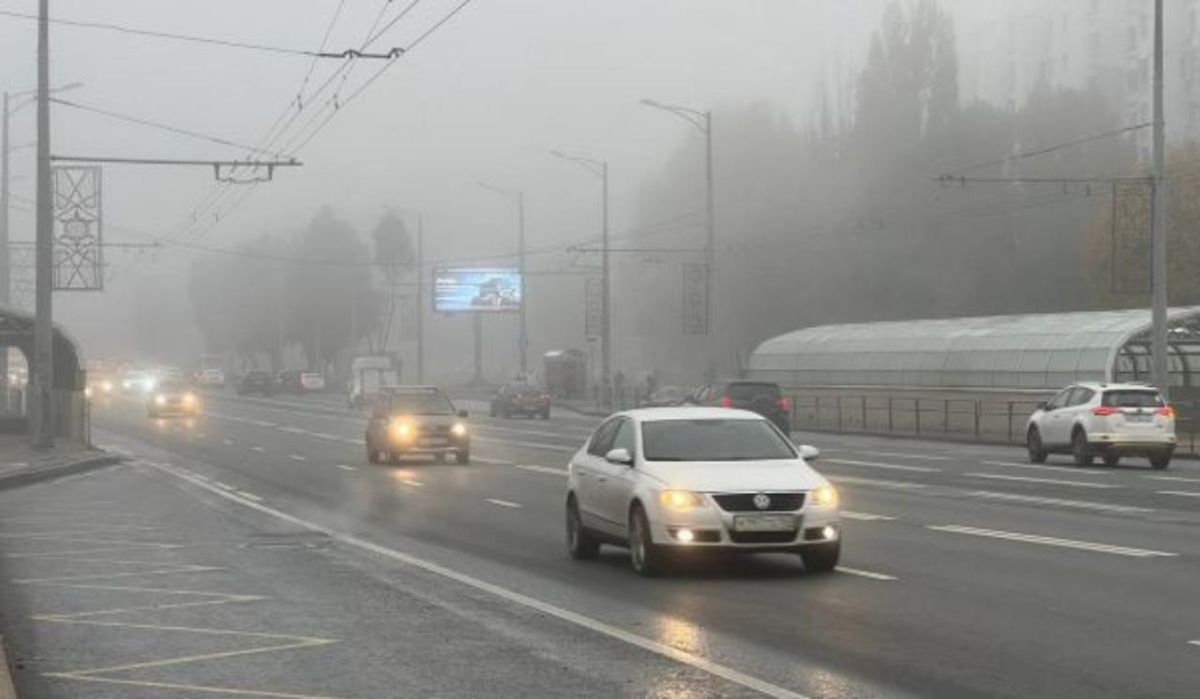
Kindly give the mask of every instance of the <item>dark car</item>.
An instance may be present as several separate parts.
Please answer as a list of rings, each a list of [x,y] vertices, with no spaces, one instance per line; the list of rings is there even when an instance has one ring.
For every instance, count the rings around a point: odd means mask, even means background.
[[[548,419],[551,414],[551,394],[547,388],[523,383],[509,383],[501,386],[494,394],[491,400],[490,413],[492,417],[499,417],[508,418],[515,415],[522,415],[530,417],[538,416],[543,419]]]
[[[738,380],[720,382],[703,386],[695,391],[685,402],[689,404],[742,409],[757,413],[768,419],[787,435],[791,433],[791,407],[788,399],[783,396],[778,384],[770,382],[742,381]]]
[[[271,373],[267,371],[256,370],[245,373],[238,382],[236,389],[237,395],[249,395],[256,394],[268,397],[272,396],[276,391],[275,380]]]
[[[301,379],[302,372],[299,370],[286,370],[279,373],[276,379],[276,390],[280,393],[285,393],[300,394],[305,392]]]
[[[437,387],[389,387],[382,391],[373,404],[365,436],[367,458],[370,463],[393,462],[410,455],[433,455],[440,461],[452,453],[460,465],[470,462],[470,437],[466,421],[467,411],[457,411],[447,396]]]

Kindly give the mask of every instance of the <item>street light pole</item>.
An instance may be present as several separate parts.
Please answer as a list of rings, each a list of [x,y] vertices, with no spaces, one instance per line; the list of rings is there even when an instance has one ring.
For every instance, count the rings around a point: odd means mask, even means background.
[[[416,252],[417,272],[417,290],[416,329],[417,341],[416,364],[417,383],[424,385],[424,336],[423,332],[424,326],[423,319],[425,311],[424,304],[424,256],[423,233],[423,214],[417,213],[417,248]]]
[[[34,393],[32,421],[34,447],[45,448],[53,446],[55,433],[52,401],[54,376],[53,365],[52,289],[53,215],[50,134],[49,74],[49,0],[39,0],[37,93],[37,173],[36,206],[34,364]]]
[[[1154,382],[1166,399],[1170,390],[1170,378],[1167,359],[1167,308],[1168,304],[1167,277],[1166,181],[1164,176],[1165,146],[1163,103],[1163,0],[1155,0],[1153,79],[1153,162],[1152,261],[1152,365]]]
[[[7,91],[3,93],[2,116],[0,123],[0,307],[8,308],[11,298],[11,263],[9,246],[10,168],[9,146],[10,130],[10,96]],[[7,414],[9,407],[9,392],[8,347],[0,347],[0,409]]]

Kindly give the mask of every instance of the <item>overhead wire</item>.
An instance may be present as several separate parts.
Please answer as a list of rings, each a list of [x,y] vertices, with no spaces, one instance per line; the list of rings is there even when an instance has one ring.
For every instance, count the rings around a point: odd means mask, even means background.
[[[1009,163],[1028,158],[1043,155],[1064,149],[1132,132],[1152,126],[1150,121],[1094,134],[1074,140],[1037,148],[995,159],[962,167],[942,173],[937,178],[954,179],[958,175],[986,168]]]
[[[100,115],[117,120],[158,129],[168,132],[210,142],[220,145],[243,149],[250,149],[254,147],[231,140],[187,129],[172,126],[161,122],[129,115],[56,97],[49,97],[51,102],[78,110]],[[276,157],[283,157],[282,154],[276,153]]]

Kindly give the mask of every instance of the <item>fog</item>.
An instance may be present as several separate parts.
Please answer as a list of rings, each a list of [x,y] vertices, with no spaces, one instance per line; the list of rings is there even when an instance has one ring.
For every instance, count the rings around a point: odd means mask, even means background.
[[[423,215],[426,261],[514,263],[516,218],[512,204],[477,182],[526,193],[530,357],[555,348],[586,348],[583,268],[596,265],[596,255],[571,254],[562,247],[594,241],[601,229],[598,179],[548,152],[555,149],[610,163],[613,247],[693,250],[704,243],[703,138],[685,122],[638,104],[643,97],[713,111],[718,245],[710,335],[681,333],[681,266],[703,256],[663,252],[614,254],[613,328],[615,367],[633,376],[653,369],[680,383],[736,369],[739,359],[764,338],[813,323],[1130,304],[1139,298],[1093,294],[1107,261],[1088,257],[1090,231],[1105,208],[1090,189],[1024,190],[934,183],[941,172],[1126,125],[1119,106],[1089,86],[1036,83],[1018,104],[989,104],[976,83],[980,55],[972,45],[1002,2],[887,3],[880,0],[620,0],[476,0],[345,104],[295,155],[304,167],[276,169],[271,182],[229,187],[214,184],[211,168],[104,166],[105,240],[161,244],[155,251],[106,251],[107,283],[104,293],[56,293],[56,318],[82,343],[86,355],[188,364],[207,351],[242,352],[245,361],[311,365],[314,340],[328,358],[339,338],[315,339],[302,314],[261,340],[228,347],[198,327],[196,294],[214,296],[238,277],[264,285],[255,295],[278,307],[305,287],[386,289],[373,260],[372,233],[390,210],[413,235],[417,210]],[[52,28],[52,84],[84,83],[61,98],[241,143],[259,144],[280,115],[294,114],[299,85],[318,86],[341,62],[57,25]],[[315,51],[340,4],[335,0],[183,3],[55,0],[51,12],[58,17]],[[197,159],[244,158],[246,151],[55,105],[52,150],[61,155]],[[982,175],[1101,176],[1136,172],[1139,154],[1130,139],[1117,139]],[[465,382],[472,365],[471,321],[464,317],[426,316],[429,379]],[[0,84],[13,91],[31,88],[35,77],[34,23],[0,16]],[[391,18],[407,3],[346,2],[325,44],[332,52],[359,45],[383,5]],[[513,317],[485,318],[485,376],[495,381],[511,375],[516,365],[517,325]],[[406,46],[454,9],[460,0],[419,1],[372,49]],[[13,239],[32,239],[32,148],[14,151]],[[298,242],[322,220],[341,226],[362,244],[332,249],[346,264],[323,270]],[[342,343],[345,351],[376,349],[376,341],[412,360],[411,316],[390,337]],[[361,59],[337,94],[343,100],[386,63]],[[306,260],[291,287],[262,281],[298,254]],[[13,117],[13,144],[33,140],[33,109]],[[1029,212],[1021,208],[1056,191],[1065,199]],[[1050,261],[1078,255],[1081,263],[1058,275]],[[35,2],[5,2],[0,9],[32,13]],[[319,101],[297,118],[295,143]]]

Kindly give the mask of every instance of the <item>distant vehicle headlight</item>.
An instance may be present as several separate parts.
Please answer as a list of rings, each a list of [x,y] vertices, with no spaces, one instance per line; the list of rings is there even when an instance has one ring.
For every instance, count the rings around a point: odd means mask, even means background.
[[[825,507],[836,507],[838,503],[838,493],[831,485],[822,485],[812,492],[813,503],[818,506]]]
[[[113,383],[110,381],[104,381],[101,385],[102,392],[108,393],[113,390]]]
[[[129,390],[132,386],[132,382],[128,380],[124,380],[122,383],[122,388],[125,390]]]
[[[465,436],[467,433],[467,428],[465,424],[461,423],[454,423],[451,428],[451,432],[454,436],[461,437]]]
[[[409,421],[398,420],[392,422],[389,426],[389,433],[394,441],[407,441],[413,436],[414,430],[413,426]]]
[[[685,512],[695,508],[704,507],[706,504],[702,495],[691,491],[673,490],[664,490],[660,492],[660,501],[663,506],[669,509],[680,512]]]
[[[86,386],[84,392],[85,398],[86,398],[90,399],[93,395],[93,390],[91,386]]]
[[[184,394],[182,398],[184,404],[191,405],[195,403],[196,399],[195,395],[189,392]]]
[[[165,396],[161,394],[156,395],[154,400],[156,405],[161,406],[165,405],[167,401]]]

